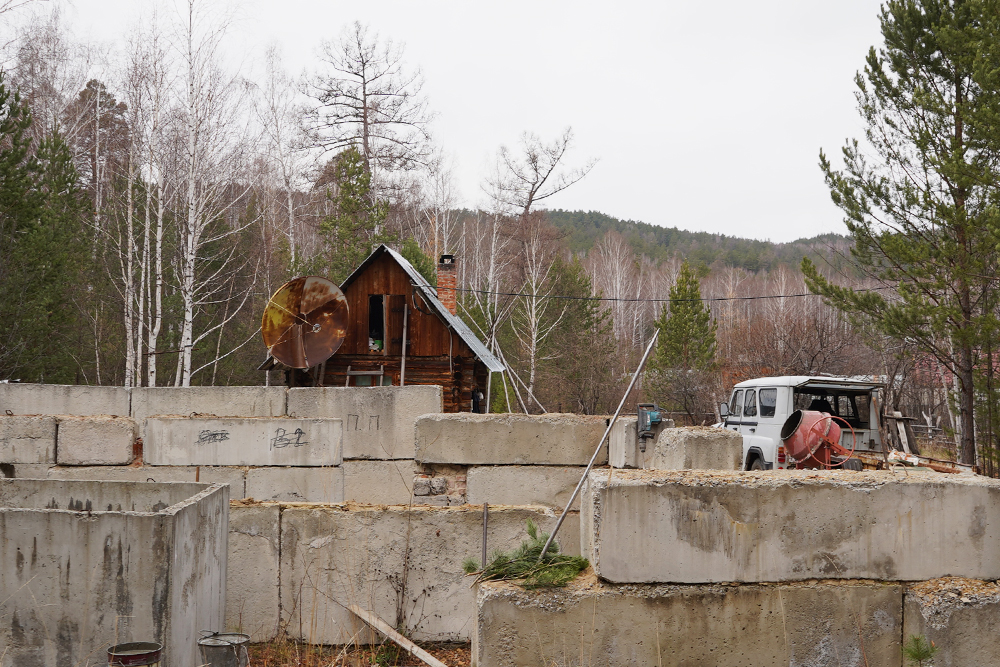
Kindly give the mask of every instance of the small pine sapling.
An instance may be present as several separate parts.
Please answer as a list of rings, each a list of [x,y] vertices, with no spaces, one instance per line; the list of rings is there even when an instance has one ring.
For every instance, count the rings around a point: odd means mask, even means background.
[[[903,647],[903,653],[909,663],[918,667],[930,666],[930,661],[939,650],[933,641],[929,641],[924,635],[911,635],[905,643]]]

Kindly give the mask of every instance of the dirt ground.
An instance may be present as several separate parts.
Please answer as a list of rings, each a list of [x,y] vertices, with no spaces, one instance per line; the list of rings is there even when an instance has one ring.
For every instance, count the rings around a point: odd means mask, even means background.
[[[250,645],[249,655],[251,667],[371,667],[419,666],[425,664],[391,642],[387,642],[381,645],[341,647],[312,646],[289,641]],[[469,644],[442,643],[420,643],[422,648],[449,667],[469,667],[471,663],[471,648]]]

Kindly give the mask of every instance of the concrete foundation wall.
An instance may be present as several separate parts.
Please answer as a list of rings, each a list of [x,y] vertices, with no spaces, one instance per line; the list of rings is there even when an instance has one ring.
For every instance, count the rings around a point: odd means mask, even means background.
[[[663,430],[657,439],[648,441],[646,452],[637,452],[638,467],[648,469],[671,470],[722,470],[737,471],[742,469],[743,436],[737,432],[713,427],[696,426],[690,427],[671,428]]]
[[[56,454],[56,439],[57,425],[54,417],[4,416],[0,416],[0,463],[13,464],[31,464],[54,463]]]
[[[390,505],[402,505],[411,503],[414,485],[415,464],[413,460],[376,461],[372,460],[345,460],[342,466],[344,478],[344,499],[348,501],[363,504]],[[414,502],[420,503],[420,498],[414,498]]]
[[[0,619],[0,643],[3,665],[78,665],[99,663],[107,646],[115,642],[151,640],[165,644],[164,667],[184,667],[198,663],[193,638],[199,630],[223,626],[228,525],[227,520],[228,495],[224,487],[188,484],[172,485],[23,480],[0,480]],[[103,511],[103,507],[137,507],[137,511]],[[80,509],[46,509],[45,497],[55,501],[49,504]]]
[[[423,463],[444,463],[468,465],[587,465],[607,426],[608,417],[553,413],[541,415],[449,413],[424,415],[416,421],[416,460]],[[607,463],[607,446],[605,442],[595,463],[600,466]]]
[[[130,390],[121,387],[99,386],[37,384],[24,383],[0,384],[0,414],[5,414],[8,409],[15,415],[105,415],[130,416]]]
[[[131,418],[98,416],[89,417],[59,416],[58,421],[58,453],[56,462],[62,465],[127,465],[134,459],[135,443],[138,433],[137,425]]]
[[[466,557],[482,557],[482,509],[472,506],[450,508],[362,507],[288,507],[281,512],[281,610],[291,636],[315,643],[331,644],[375,641],[375,637],[341,605],[357,604],[404,628],[409,637],[419,640],[469,640],[475,628],[475,593],[460,566]],[[555,513],[541,508],[491,508],[489,518],[489,548],[513,549],[525,538],[525,522],[530,516],[545,530],[555,524]],[[568,518],[560,532],[561,542],[571,545],[578,540],[578,523]]]
[[[247,469],[245,491],[246,497],[261,501],[304,502],[339,503],[344,502],[344,469],[340,467],[267,467]]]
[[[951,577],[923,582],[908,587],[904,599],[904,640],[912,635],[923,636],[939,648],[933,662],[934,667],[955,667],[1000,665],[1000,646],[995,637],[996,629],[1000,623],[1000,587],[997,583]]]
[[[594,536],[583,547],[600,577],[616,583],[672,582],[684,583],[792,581],[819,578],[919,581],[950,575],[982,579],[1000,578],[1000,481],[976,476],[928,473],[784,471],[750,472],[678,471],[635,471],[617,470],[609,483],[607,471],[595,471],[589,478],[582,509],[585,536]]]
[[[236,502],[230,504],[229,556],[226,598],[226,630],[250,634],[253,642],[269,641],[277,635],[280,621],[279,576],[280,536],[280,507],[277,503],[261,504],[243,504]]]
[[[479,466],[469,468],[467,475],[467,499],[470,504],[511,505],[537,505],[563,509],[583,474],[585,467],[545,466]],[[579,497],[572,508],[577,511],[580,506]]]
[[[344,421],[344,459],[412,459],[414,455],[414,423],[421,415],[441,412],[443,408],[441,387],[435,386],[415,386],[405,387],[346,388],[342,387],[294,388],[288,390],[287,414],[298,418],[338,418]]]
[[[338,419],[292,419],[286,418],[268,419],[222,418],[210,419],[194,418],[157,417],[146,419],[146,433],[144,441],[144,462],[155,465],[260,466],[336,466],[342,462],[342,422]]]
[[[210,387],[140,387],[132,389],[131,416],[141,424],[147,417],[159,415],[238,417],[279,417],[285,415],[286,391],[284,387],[242,386],[214,386]],[[70,412],[66,414],[82,414]]]
[[[823,667],[877,665],[881,667],[901,667],[900,632],[902,621],[902,586],[871,582],[786,584],[771,586],[610,586],[591,577],[579,579],[566,588],[529,591],[504,583],[487,583],[479,588],[477,630],[473,644],[473,662],[479,667],[498,667],[538,665],[585,665],[595,667],[626,665],[710,665],[714,667]]]

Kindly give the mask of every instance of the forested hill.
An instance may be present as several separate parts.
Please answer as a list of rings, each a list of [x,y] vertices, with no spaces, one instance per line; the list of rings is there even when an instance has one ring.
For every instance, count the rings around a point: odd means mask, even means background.
[[[547,211],[548,220],[565,234],[564,242],[572,251],[588,251],[610,230],[616,231],[626,238],[636,252],[657,260],[678,256],[687,258],[691,263],[708,267],[729,265],[755,272],[761,270],[768,271],[783,265],[796,269],[804,256],[820,259],[838,269],[847,269],[845,256],[849,255],[850,239],[839,234],[826,234],[787,243],[778,243],[662,227],[647,223],[628,220],[621,220],[599,212],[569,211],[557,209]]]

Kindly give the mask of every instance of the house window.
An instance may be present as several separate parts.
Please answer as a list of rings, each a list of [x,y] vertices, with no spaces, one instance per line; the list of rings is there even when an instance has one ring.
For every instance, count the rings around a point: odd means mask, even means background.
[[[384,350],[385,346],[385,318],[384,299],[383,295],[369,295],[369,350],[373,352],[378,352]]]

